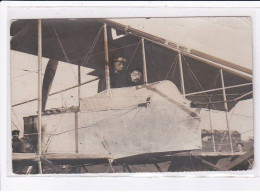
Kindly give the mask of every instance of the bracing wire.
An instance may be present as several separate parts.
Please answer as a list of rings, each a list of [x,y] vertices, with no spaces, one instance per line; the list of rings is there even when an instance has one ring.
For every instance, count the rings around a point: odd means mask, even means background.
[[[171,64],[171,66],[168,72],[167,73],[165,78],[166,81],[171,70],[175,63],[176,63],[176,60],[177,60],[177,56],[174,58],[173,63]],[[175,72],[175,67],[174,69],[173,72]],[[175,66],[176,67],[176,66]]]
[[[87,54],[84,59],[81,66],[85,66],[87,64],[90,57],[90,55],[95,47],[96,44],[99,38],[100,34],[104,27],[103,25],[98,32],[97,35],[94,40],[92,44],[91,45],[90,49],[89,49]]]
[[[140,40],[137,45],[136,49],[135,49],[133,54],[128,64],[126,69],[128,70],[129,67],[132,61],[134,56],[135,56],[137,49],[138,49],[141,42],[141,40]]]
[[[174,79],[175,72],[177,65],[177,59],[175,65],[173,72],[172,71],[172,76],[171,80],[173,83],[173,77]]]
[[[185,57],[182,55],[187,65],[187,66],[192,74],[193,76],[196,80],[201,89],[204,91],[204,90],[202,86],[195,75],[190,67],[190,66]],[[207,94],[206,92],[205,94],[208,99],[210,103],[211,101],[211,100]],[[214,107],[215,110],[216,108],[214,105],[214,104],[211,105]]]
[[[64,56],[67,62],[70,63],[71,63],[71,62],[67,55],[60,39],[58,34],[55,29],[52,23],[51,24],[53,31],[55,34],[61,48]],[[77,80],[77,76],[72,66],[70,66],[74,75],[75,79],[76,82]],[[72,91],[71,96],[75,90],[75,87]],[[75,100],[73,97],[74,101],[75,101]]]

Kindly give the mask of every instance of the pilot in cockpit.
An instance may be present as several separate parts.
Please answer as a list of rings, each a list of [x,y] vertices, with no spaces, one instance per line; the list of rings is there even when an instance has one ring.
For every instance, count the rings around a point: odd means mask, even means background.
[[[135,86],[143,84],[143,82],[141,78],[142,78],[142,74],[143,74],[141,69],[137,68],[136,68],[132,70],[131,70],[129,74],[129,76],[127,82],[128,86]]]
[[[127,60],[124,57],[120,56],[118,57],[113,58],[113,64],[110,66],[112,66],[110,70],[110,87],[113,88],[117,88],[126,87],[127,85],[127,79],[126,64]],[[104,75],[100,80],[98,86],[98,92],[101,92],[105,90],[106,88],[106,83]]]

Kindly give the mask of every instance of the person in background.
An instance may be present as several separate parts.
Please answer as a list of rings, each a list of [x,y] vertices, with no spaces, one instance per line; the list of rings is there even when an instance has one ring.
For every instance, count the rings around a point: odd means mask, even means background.
[[[236,143],[236,151],[239,152],[243,152],[243,150],[244,144],[242,143]]]
[[[20,132],[19,130],[13,130],[12,133],[12,147],[13,153],[32,153],[33,151],[32,147],[29,143],[28,141],[27,141],[23,138],[19,138]]]
[[[33,150],[30,144],[23,138],[19,138],[20,132],[19,130],[13,130],[12,133],[12,149],[13,153],[32,153],[33,151]],[[35,169],[37,169],[33,166],[29,166],[22,164],[24,163],[13,161],[12,164],[13,169],[13,173],[18,174],[32,174],[36,172]]]
[[[12,133],[12,147],[13,153],[22,153],[22,147],[23,143],[21,139],[19,137],[20,131],[18,130],[13,130]]]

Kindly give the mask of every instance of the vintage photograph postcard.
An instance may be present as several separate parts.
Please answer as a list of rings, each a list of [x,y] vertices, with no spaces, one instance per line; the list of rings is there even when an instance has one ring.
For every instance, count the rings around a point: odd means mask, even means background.
[[[180,17],[176,18],[136,18],[24,19],[12,20],[10,24],[11,121],[12,169],[14,174],[66,174],[121,173],[219,171],[234,171],[249,170],[254,167],[253,85],[252,61],[253,57],[251,17]]]

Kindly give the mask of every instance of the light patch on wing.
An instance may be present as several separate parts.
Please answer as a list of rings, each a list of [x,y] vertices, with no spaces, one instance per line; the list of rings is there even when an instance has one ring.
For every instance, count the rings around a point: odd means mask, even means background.
[[[117,35],[117,33],[115,29],[113,28],[111,28],[112,39],[115,40],[123,37],[127,35]]]

